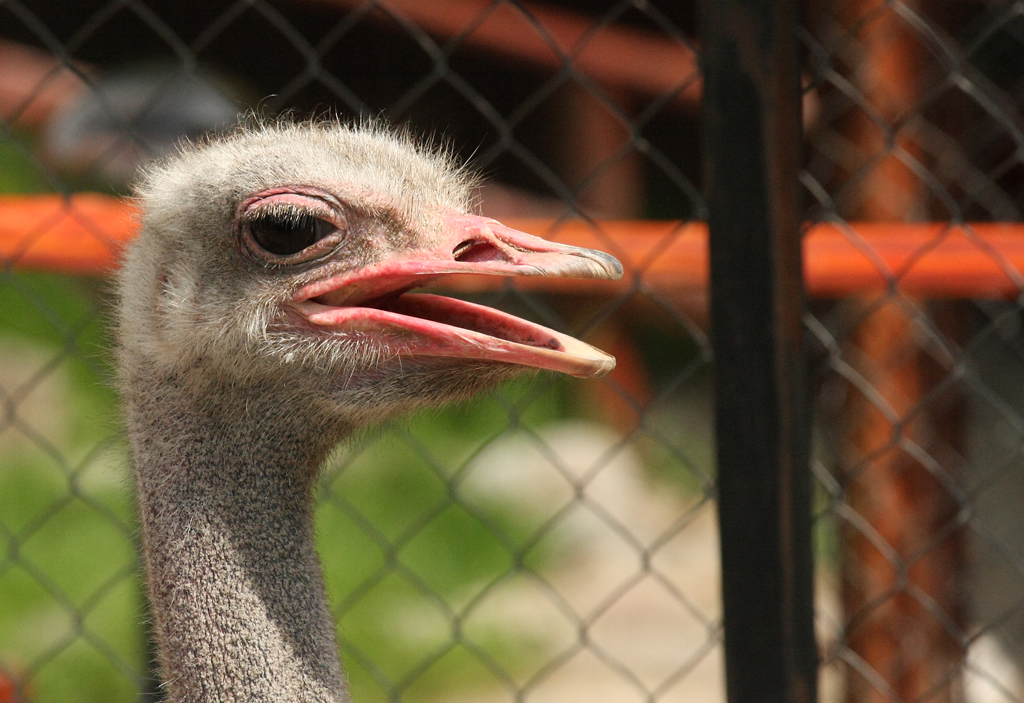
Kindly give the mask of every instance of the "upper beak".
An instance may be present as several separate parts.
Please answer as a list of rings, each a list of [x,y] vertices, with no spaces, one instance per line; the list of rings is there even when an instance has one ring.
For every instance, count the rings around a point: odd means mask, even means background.
[[[444,225],[441,241],[432,247],[407,250],[381,263],[315,282],[300,289],[293,297],[297,302],[329,294],[329,304],[338,306],[355,304],[398,290],[425,286],[440,277],[455,274],[467,274],[513,276],[538,276],[576,278],[620,279],[624,273],[619,260],[603,252],[556,243],[507,227],[496,220],[474,215],[449,214],[442,218]]]
[[[309,321],[322,326],[370,331],[400,354],[458,357],[526,365],[587,377],[602,375],[614,368],[614,358],[574,338],[484,306],[437,296],[402,295],[444,276],[462,274],[620,279],[623,271],[619,261],[602,252],[555,243],[509,228],[494,220],[474,215],[448,214],[444,216],[442,234],[433,246],[404,251],[385,261],[308,284],[293,294],[296,307]]]

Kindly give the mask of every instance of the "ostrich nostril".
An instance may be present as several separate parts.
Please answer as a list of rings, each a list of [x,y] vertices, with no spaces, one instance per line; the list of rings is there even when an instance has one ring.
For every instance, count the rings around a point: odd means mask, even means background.
[[[465,240],[453,249],[453,256],[456,261],[463,262],[508,261],[508,257],[497,247],[489,242],[477,240]]]

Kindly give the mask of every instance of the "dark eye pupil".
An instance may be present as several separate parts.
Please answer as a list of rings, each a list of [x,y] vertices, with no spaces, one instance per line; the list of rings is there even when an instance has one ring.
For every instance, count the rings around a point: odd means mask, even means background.
[[[270,213],[253,218],[249,226],[253,240],[263,249],[272,254],[284,256],[298,253],[330,234],[336,229],[330,222],[307,214],[285,214]]]

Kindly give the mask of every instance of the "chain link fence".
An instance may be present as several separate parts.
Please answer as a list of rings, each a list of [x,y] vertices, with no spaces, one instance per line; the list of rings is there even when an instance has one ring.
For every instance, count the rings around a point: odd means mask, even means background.
[[[845,299],[814,302],[808,324],[817,349],[817,407],[822,421],[814,472],[820,488],[819,525],[829,536],[819,541],[820,579],[837,598],[822,643],[823,667],[845,682],[847,700],[1014,701],[1024,696],[1021,674],[1024,555],[1021,542],[1020,383],[1021,353],[1019,272],[1002,251],[991,248],[978,222],[1020,222],[1022,201],[1022,9],[1019,3],[847,3],[813,8],[801,33],[811,92],[820,99],[817,117],[807,128],[808,160],[802,179],[808,195],[809,221],[835,223],[877,268],[878,285]],[[987,257],[992,275],[968,293],[958,292],[957,281],[969,275],[964,259],[943,273],[947,285],[923,292],[913,280],[944,248],[962,246]],[[894,258],[885,259],[864,233],[863,221],[930,222],[920,238]]]
[[[481,190],[481,211],[496,218],[543,217],[544,235],[557,240],[566,221],[582,218],[626,268],[626,285],[596,293],[524,290],[513,283],[472,297],[586,339],[618,356],[619,368],[602,381],[580,382],[544,376],[358,439],[337,452],[321,482],[317,537],[345,664],[356,701],[725,701],[707,298],[702,289],[667,283],[652,274],[695,229],[679,224],[707,218],[701,182],[697,8],[693,3],[356,0],[0,2],[0,188],[8,203],[38,193],[127,195],[135,169],[182,138],[231,125],[239,112],[383,118],[442,139],[489,178]],[[814,414],[816,609],[823,701],[1024,701],[1024,341],[1020,328],[1023,277],[1009,254],[982,235],[979,222],[1019,223],[1024,200],[1024,2],[805,2],[797,34],[803,59],[806,222],[836,228],[851,251],[839,269],[868,265],[876,277],[866,285],[821,285],[807,254]],[[114,249],[108,230],[71,201],[24,225],[0,222],[4,237],[0,293],[0,703],[156,700],[130,479],[112,379],[108,282],[101,274],[68,276],[31,266],[34,245],[69,219]],[[973,283],[954,265],[930,288],[911,285],[944,248],[962,240],[999,272]],[[659,220],[652,246],[613,234],[605,220]],[[873,237],[864,222],[934,223],[921,238]]]

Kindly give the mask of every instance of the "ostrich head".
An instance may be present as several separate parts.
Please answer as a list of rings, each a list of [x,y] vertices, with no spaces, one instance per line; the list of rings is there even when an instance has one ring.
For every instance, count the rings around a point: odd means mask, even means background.
[[[603,375],[613,368],[614,358],[572,338],[489,308],[447,298],[407,292],[449,274],[481,274],[619,278],[619,262],[603,253],[550,243],[469,213],[473,179],[444,156],[378,127],[352,127],[325,122],[318,125],[263,125],[189,149],[150,171],[139,189],[144,216],[141,235],[128,252],[120,278],[121,370],[126,379],[172,375],[201,388],[224,384],[272,387],[349,426],[461,397],[535,367],[586,377]]]

